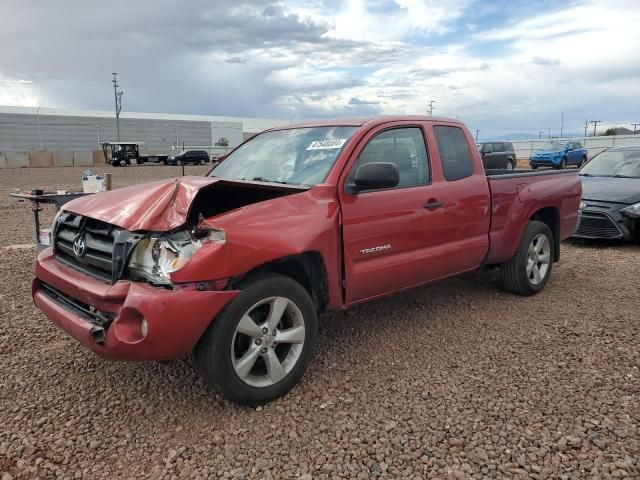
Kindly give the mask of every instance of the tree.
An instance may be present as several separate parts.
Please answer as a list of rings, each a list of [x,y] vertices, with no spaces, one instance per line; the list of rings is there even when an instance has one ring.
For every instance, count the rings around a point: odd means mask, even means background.
[[[616,129],[612,128],[608,128],[604,133],[603,135],[606,136],[613,136],[617,134],[616,131]]]

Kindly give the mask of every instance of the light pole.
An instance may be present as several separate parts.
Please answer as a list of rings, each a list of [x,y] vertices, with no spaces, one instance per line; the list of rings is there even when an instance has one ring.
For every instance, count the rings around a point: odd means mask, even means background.
[[[180,149],[179,148],[179,128],[178,126],[174,126],[174,127],[176,131],[176,150]]]
[[[96,128],[97,140],[98,146],[100,146],[100,138],[99,125],[96,124],[95,127]]]
[[[561,123],[560,138],[564,137],[563,136],[564,117],[564,112],[562,112],[561,115]]]
[[[639,124],[640,126],[640,123],[632,123],[631,126],[632,124],[634,128],[633,131],[634,136],[637,132],[637,128]]]
[[[590,121],[594,126],[594,132],[593,136],[595,137],[596,136],[596,132],[597,124],[603,122],[600,120]]]
[[[481,130],[480,129],[476,129],[475,141],[477,142],[478,140],[478,135]]]
[[[433,114],[433,105],[435,102],[434,100],[430,100],[429,102],[428,109],[428,116],[432,116]]]
[[[539,139],[541,139],[541,137],[544,132],[543,131],[539,131]]]
[[[122,102],[123,90],[118,91],[119,86],[117,80],[117,72],[112,72],[113,76],[112,82],[114,86],[115,113],[116,115],[117,140],[120,141],[120,135],[119,118],[122,106]]]

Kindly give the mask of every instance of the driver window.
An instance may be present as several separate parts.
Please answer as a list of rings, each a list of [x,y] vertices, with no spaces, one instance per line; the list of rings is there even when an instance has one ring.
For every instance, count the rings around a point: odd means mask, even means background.
[[[393,163],[397,166],[400,180],[397,188],[408,187],[427,184],[430,178],[424,137],[420,128],[414,127],[410,128],[401,128],[389,130],[379,133],[369,141],[358,157],[349,175],[351,181],[355,176],[356,170],[363,164],[375,162],[388,162]]]

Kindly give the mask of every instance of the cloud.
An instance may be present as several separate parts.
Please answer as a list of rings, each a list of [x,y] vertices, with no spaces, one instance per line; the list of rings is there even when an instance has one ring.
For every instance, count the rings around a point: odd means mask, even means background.
[[[252,116],[271,116],[292,119],[385,113],[425,113],[428,100],[435,100],[435,113],[456,116],[483,130],[536,130],[554,125],[564,110],[567,125],[595,117],[630,121],[640,107],[633,93],[640,79],[640,64],[634,61],[640,48],[640,13],[632,0],[578,1],[533,9],[525,3],[501,6],[468,0],[292,0],[285,3],[260,0],[191,0],[186,4],[165,0],[142,2],[115,0],[106,3],[33,0],[6,0],[0,3],[0,17],[6,19],[0,32],[0,51],[0,103],[84,109],[112,109],[111,71],[117,71],[124,90],[124,110]]]

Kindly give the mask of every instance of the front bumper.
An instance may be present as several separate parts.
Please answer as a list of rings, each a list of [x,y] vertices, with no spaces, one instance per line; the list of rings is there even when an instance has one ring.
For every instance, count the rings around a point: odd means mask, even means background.
[[[624,208],[626,204],[616,204],[598,201],[583,200],[587,205],[583,211],[578,228],[572,237],[587,239],[612,240],[621,240],[630,241],[636,238],[640,232],[640,221],[625,216],[620,213],[620,209]]]
[[[168,360],[189,354],[213,319],[239,292],[232,291],[169,290],[131,281],[121,280],[112,285],[100,282],[61,264],[55,260],[52,249],[48,248],[41,253],[36,262],[32,291],[34,302],[43,313],[61,329],[100,356],[114,360]],[[101,335],[96,335],[97,323],[95,317],[108,320]],[[142,318],[146,323],[145,328],[141,329]]]
[[[561,157],[546,157],[539,156],[535,157],[530,157],[529,162],[530,166],[555,166],[560,165]]]

